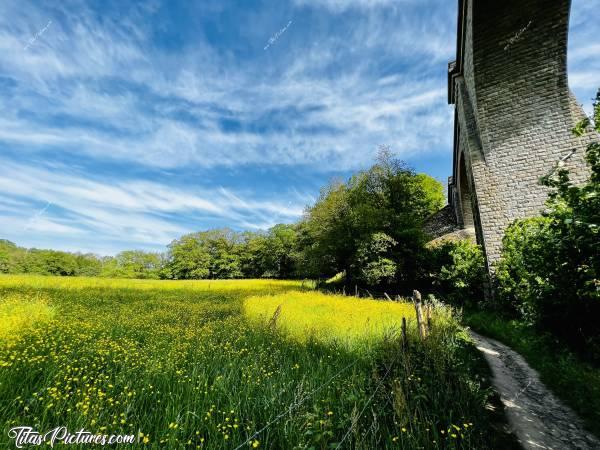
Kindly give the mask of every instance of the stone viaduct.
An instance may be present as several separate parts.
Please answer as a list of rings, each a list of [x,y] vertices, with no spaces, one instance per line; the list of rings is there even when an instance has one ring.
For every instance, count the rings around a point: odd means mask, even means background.
[[[567,42],[570,6],[570,0],[459,0],[457,52],[456,61],[449,64],[448,81],[448,101],[455,106],[453,175],[449,179],[449,205],[445,211],[465,233],[472,233],[483,247],[489,267],[500,255],[502,236],[507,226],[515,219],[539,214],[547,197],[547,190],[539,185],[539,178],[553,170],[559,164],[571,170],[573,182],[583,181],[589,173],[583,160],[588,140],[574,137],[570,131],[585,115],[567,86]]]

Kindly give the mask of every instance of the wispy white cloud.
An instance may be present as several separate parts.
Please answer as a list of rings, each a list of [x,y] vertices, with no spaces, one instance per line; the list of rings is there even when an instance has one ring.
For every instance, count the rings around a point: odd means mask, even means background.
[[[50,202],[46,202],[48,203],[40,210],[33,215],[29,220],[25,226],[24,229],[25,230],[32,227],[35,223],[39,221],[41,217],[46,211],[50,206],[51,204]]]
[[[571,88],[576,89],[589,89],[590,87],[594,88],[596,86],[600,88],[600,72],[581,70],[577,71],[572,72],[569,76],[569,83]]]
[[[600,86],[600,33],[598,33],[598,25],[600,18],[598,1],[580,0],[573,0],[571,7],[568,54],[569,84],[579,101],[583,105],[586,112],[591,113],[591,102]]]
[[[427,97],[437,83],[430,78],[424,83],[419,72],[407,73],[396,83],[390,82],[373,91],[371,85],[378,81],[369,71],[370,61],[362,61],[339,77],[324,77],[317,72],[340,61],[334,49],[344,41],[364,52],[414,53],[410,32],[426,33],[422,53],[448,58],[454,44],[442,31],[427,32],[425,20],[418,21],[418,30],[410,27],[410,17],[399,16],[402,26],[377,26],[378,15],[358,24],[351,36],[329,36],[316,47],[299,49],[303,54],[275,76],[266,73],[268,82],[262,82],[256,68],[242,71],[235,68],[222,75],[223,58],[203,42],[192,50],[185,50],[175,61],[169,60],[170,72],[164,70],[167,55],[152,48],[148,32],[132,20],[103,20],[101,24],[83,6],[77,15],[63,11],[65,17],[39,39],[45,43],[30,54],[23,54],[20,40],[32,18],[15,13],[10,26],[5,22],[0,30],[0,64],[20,82],[13,98],[0,101],[15,113],[4,119],[0,139],[34,151],[52,146],[102,159],[113,159],[169,168],[192,164],[205,167],[257,164],[310,165],[320,168],[352,169],[366,165],[383,132],[389,134],[387,141],[404,142],[396,149],[402,156],[448,144],[450,133],[440,128],[435,136],[414,124],[414,116],[432,115],[438,121],[445,116],[443,96]],[[278,123],[275,131],[255,131],[252,125],[260,121],[263,128],[270,128],[269,120],[282,121],[275,111],[287,112],[300,109],[305,106],[314,108],[302,113],[297,121],[289,120]],[[137,86],[136,90],[108,91],[98,84],[107,78],[125,78]],[[47,117],[63,114],[85,122],[58,126]],[[193,125],[169,114],[178,105],[198,121]],[[224,129],[221,122],[229,116],[240,122],[242,128],[234,131]],[[162,105],[149,108],[145,98],[149,91]],[[25,117],[18,111],[35,111],[34,117]],[[214,110],[224,107],[231,112],[225,115]],[[329,130],[315,137],[314,128]],[[415,96],[423,98],[421,103],[410,103]],[[410,136],[395,135],[394,130],[400,130]],[[201,67],[187,61],[202,61]],[[36,21],[44,14],[38,11]],[[365,7],[369,2],[356,2]]]
[[[419,0],[294,0],[294,3],[300,6],[321,7],[326,8],[332,11],[339,12],[354,8],[361,9],[369,9],[385,7],[398,6],[409,3],[414,3]]]
[[[0,191],[7,197],[2,201],[9,206],[12,213],[3,217],[3,232],[10,236],[19,235],[26,237],[28,233],[36,232],[50,238],[55,237],[59,234],[68,234],[77,242],[93,239],[108,241],[126,239],[133,245],[165,245],[182,234],[193,230],[190,218],[197,217],[224,219],[233,227],[257,229],[272,226],[278,222],[295,220],[302,214],[302,205],[298,199],[295,205],[271,199],[246,199],[232,191],[219,187],[212,190],[183,191],[159,183],[133,179],[112,183],[85,178],[78,174],[38,168],[2,161],[0,168]],[[45,207],[43,217],[39,212],[39,202],[43,198],[52,208]],[[176,217],[184,213],[189,220],[183,222]]]
[[[51,220],[45,217],[40,217],[28,223],[27,227],[24,229],[28,232],[31,231],[52,234],[50,235],[65,234],[71,235],[83,233],[79,228],[65,225],[53,220]]]
[[[569,53],[569,57],[570,61],[575,62],[579,62],[592,59],[594,61],[598,59],[598,55],[600,55],[600,42],[592,42],[592,43],[578,47],[572,49]]]
[[[169,26],[163,19],[164,8],[175,8],[157,1],[142,6],[130,5],[114,14],[94,12],[92,4],[77,0],[53,4],[23,4],[15,0],[4,0],[0,5],[0,144],[7,152],[0,168],[0,213],[5,227],[16,237],[30,216],[50,200],[54,206],[27,233],[49,242],[61,234],[63,244],[105,251],[133,244],[161,245],[184,232],[224,223],[241,228],[261,228],[298,217],[304,204],[313,200],[316,193],[293,193],[293,185],[274,193],[252,184],[233,187],[213,176],[212,184],[183,188],[172,175],[159,182],[128,174],[135,168],[141,173],[163,171],[176,175],[180,170],[237,170],[242,173],[271,166],[295,172],[308,171],[325,180],[329,173],[360,169],[372,163],[378,144],[387,143],[401,158],[417,157],[435,159],[452,152],[452,109],[446,105],[446,62],[455,56],[456,3],[443,0],[295,0],[286,5],[285,18],[265,17],[269,11],[257,11],[241,38],[228,48],[221,41],[234,38],[224,33],[209,39],[203,31],[178,30],[189,39],[174,48],[156,40]],[[600,85],[596,9],[584,0],[574,0],[569,54],[570,83],[582,103],[587,102],[595,85]],[[267,53],[263,50],[266,40],[291,19],[293,23]],[[51,24],[25,52],[23,46],[51,20]],[[201,4],[211,11],[225,8],[225,2]],[[100,242],[92,242],[92,236],[100,236]]]

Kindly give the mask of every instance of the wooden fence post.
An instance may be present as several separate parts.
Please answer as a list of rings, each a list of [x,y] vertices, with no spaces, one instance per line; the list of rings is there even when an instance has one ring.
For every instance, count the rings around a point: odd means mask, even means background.
[[[423,339],[426,337],[426,332],[424,318],[423,319],[422,301],[420,292],[414,289],[413,294],[413,299],[415,306],[416,313],[419,333],[420,338]]]
[[[405,349],[408,345],[407,332],[406,318],[402,317],[402,344]]]
[[[355,296],[358,297],[359,297],[359,294],[357,285],[355,283]]]
[[[272,317],[269,322],[269,328],[273,329],[276,328],[277,324],[277,321],[280,315],[282,306],[280,303],[276,309]]]

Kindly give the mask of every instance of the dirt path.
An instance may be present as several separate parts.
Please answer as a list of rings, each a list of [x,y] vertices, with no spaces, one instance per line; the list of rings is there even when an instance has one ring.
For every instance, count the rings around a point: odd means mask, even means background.
[[[493,375],[492,383],[500,396],[505,408],[509,424],[521,445],[526,449],[550,449],[554,450],[573,449],[600,449],[600,441],[584,429],[581,421],[572,410],[561,403],[545,386],[540,380],[538,375],[519,354],[497,341],[471,332],[478,349],[482,351],[491,368]]]

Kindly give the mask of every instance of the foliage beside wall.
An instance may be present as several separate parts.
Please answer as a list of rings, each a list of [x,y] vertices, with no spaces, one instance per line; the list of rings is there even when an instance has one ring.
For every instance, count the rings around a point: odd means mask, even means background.
[[[568,171],[559,166],[540,182],[551,189],[543,217],[516,221],[509,228],[503,241],[503,252],[496,271],[500,295],[507,309],[526,321],[552,333],[569,343],[580,351],[600,360],[600,296],[600,142],[591,142],[586,151],[586,160],[590,170],[590,178],[584,185],[576,185],[571,182]],[[578,135],[585,135],[592,126],[600,133],[600,90],[594,105],[594,118],[580,123],[573,131]]]
[[[425,266],[428,270],[425,276],[425,285],[430,286],[434,293],[456,306],[473,306],[483,301],[484,295],[484,284],[486,280],[486,273],[483,252],[479,246],[467,240],[447,241],[428,249],[426,256],[427,260]]]

